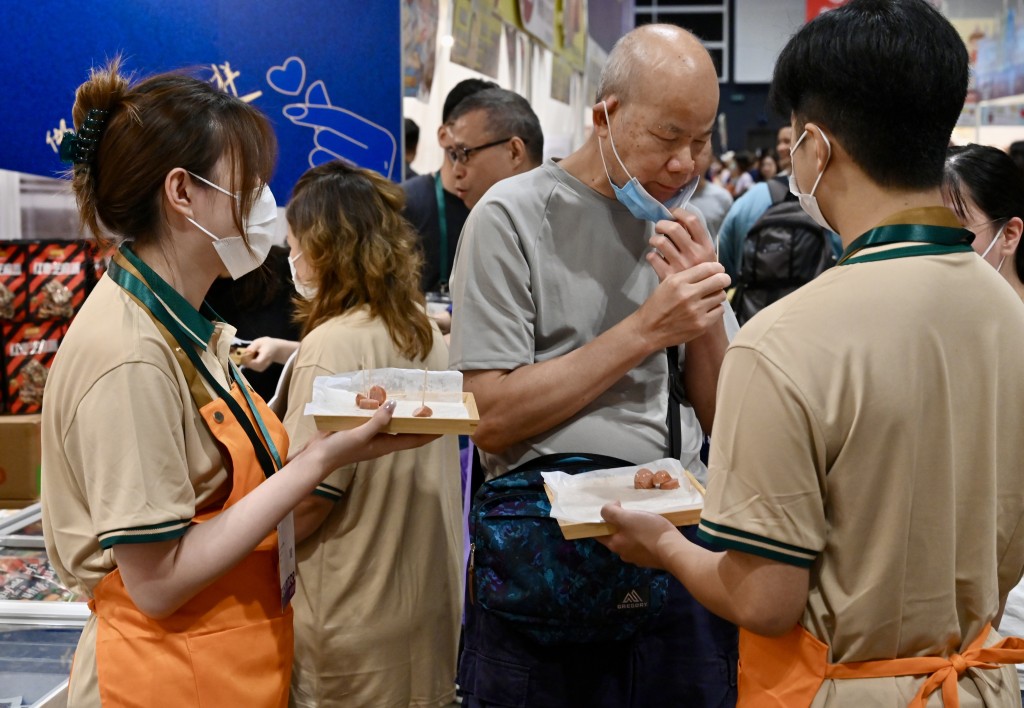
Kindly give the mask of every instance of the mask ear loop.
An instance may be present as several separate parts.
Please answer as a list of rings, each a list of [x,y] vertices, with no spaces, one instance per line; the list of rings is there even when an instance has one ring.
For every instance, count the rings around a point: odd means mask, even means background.
[[[984,260],[989,253],[1003,236],[1007,224],[1004,224],[995,235],[989,245],[981,255]],[[1004,254],[996,268],[996,272],[1001,272],[1001,269],[1005,261],[1006,256]]]
[[[828,153],[826,158],[826,162],[818,176],[808,196],[814,196],[816,190],[823,176],[831,157],[831,147],[830,142],[823,131],[819,131],[828,149]]]
[[[608,126],[609,138],[609,142],[612,148],[614,154],[621,167],[631,181],[634,177],[629,173],[617,151],[610,129],[610,117],[607,110],[607,102],[603,100],[602,102],[603,108],[606,118],[606,123]],[[601,157],[603,164],[605,161],[603,151],[599,151],[601,153]],[[607,167],[605,162],[605,170],[607,174]]]

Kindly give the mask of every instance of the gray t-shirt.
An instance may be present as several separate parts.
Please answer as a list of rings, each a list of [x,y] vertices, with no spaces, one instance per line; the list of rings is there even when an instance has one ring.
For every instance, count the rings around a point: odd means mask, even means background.
[[[452,281],[453,319],[449,365],[455,370],[510,370],[562,356],[584,345],[637,310],[658,285],[657,275],[644,258],[653,224],[635,219],[624,206],[595,192],[550,160],[539,168],[497,183],[472,210],[459,242]],[[513,445],[501,454],[480,453],[489,477],[501,474],[537,456],[554,453],[585,452],[622,458],[638,464],[665,457],[669,449],[667,425],[668,365],[664,351],[653,353],[574,416],[546,432]],[[705,474],[698,457],[703,435],[692,408],[681,406],[683,462],[696,474]]]

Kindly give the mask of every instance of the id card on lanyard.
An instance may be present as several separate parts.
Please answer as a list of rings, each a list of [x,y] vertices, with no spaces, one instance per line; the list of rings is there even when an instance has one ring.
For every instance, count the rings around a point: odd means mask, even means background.
[[[204,303],[202,313],[195,311],[181,295],[168,286],[124,245],[113,257],[107,274],[141,306],[160,326],[184,372],[193,371],[201,377],[223,403],[251,443],[256,460],[265,477],[269,477],[283,466],[279,452],[237,367],[229,361],[230,378],[244,397],[244,402],[251,417],[244,411],[241,404],[209,370],[195,348],[206,350],[209,344],[195,332],[212,334],[211,320],[221,319]],[[295,539],[293,513],[289,513],[277,526],[278,538],[278,570],[282,610],[286,607],[295,592]],[[211,398],[209,393],[200,381],[190,385],[195,405]],[[178,304],[183,316],[181,320],[172,315],[161,299]],[[153,289],[146,280],[153,282],[158,291]]]

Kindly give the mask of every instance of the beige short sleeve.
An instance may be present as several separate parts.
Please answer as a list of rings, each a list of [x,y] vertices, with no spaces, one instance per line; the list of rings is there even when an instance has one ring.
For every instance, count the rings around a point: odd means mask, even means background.
[[[164,371],[152,363],[131,362],[118,365],[98,379],[81,401],[64,436],[63,451],[79,486],[87,498],[93,529],[102,548],[109,548],[119,543],[146,543],[177,538],[186,532],[194,513],[196,499],[187,464],[183,428],[184,404],[177,383]]]
[[[315,422],[313,416],[306,416],[304,412],[306,404],[311,401],[314,379],[319,376],[327,376],[337,373],[314,362],[307,346],[305,357],[301,346],[296,360],[288,390],[287,412],[283,421],[289,436],[291,455],[298,454],[317,433]],[[332,471],[315,489],[314,494],[332,501],[339,501],[351,484],[354,476],[356,465],[352,464]]]
[[[825,467],[824,440],[814,412],[785,372],[754,349],[742,346],[729,348],[722,365],[710,459],[709,483],[698,535],[720,547],[738,550],[802,567],[808,567],[825,545],[826,527],[824,507]]]

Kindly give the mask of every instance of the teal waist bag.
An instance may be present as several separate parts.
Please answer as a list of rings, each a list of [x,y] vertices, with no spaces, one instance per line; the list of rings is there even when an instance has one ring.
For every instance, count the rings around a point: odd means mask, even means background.
[[[551,510],[540,473],[558,470],[569,474],[627,466],[633,463],[605,456],[572,453],[540,457],[482,485],[475,496],[470,517],[471,554],[469,571],[470,601],[500,618],[543,645],[627,640],[658,616],[666,600],[670,577],[667,573],[626,563],[594,539],[565,540],[557,521],[549,516]]]

